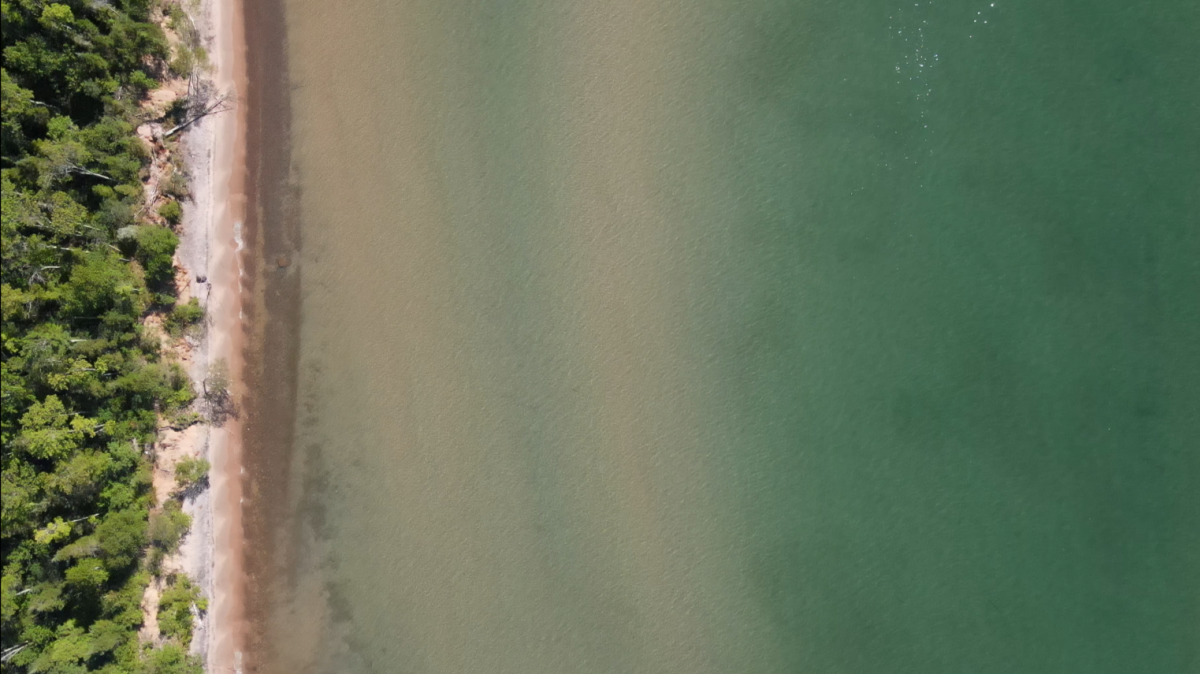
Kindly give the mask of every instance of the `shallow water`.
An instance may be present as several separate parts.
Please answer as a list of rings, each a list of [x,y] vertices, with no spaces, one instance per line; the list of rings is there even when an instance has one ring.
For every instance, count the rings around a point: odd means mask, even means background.
[[[286,0],[292,166],[302,242],[287,273],[300,280],[298,387],[292,460],[253,492],[275,498],[278,576],[260,650],[262,670],[285,672],[913,672],[1180,673],[1200,669],[1200,291],[1200,225],[1200,80],[1193,66],[1200,11],[1184,0],[1151,3],[1010,1],[958,3],[611,0],[605,2]]]

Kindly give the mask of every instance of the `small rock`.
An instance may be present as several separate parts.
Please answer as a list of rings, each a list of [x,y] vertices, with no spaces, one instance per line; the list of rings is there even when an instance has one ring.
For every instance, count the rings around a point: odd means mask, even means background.
[[[202,274],[198,274],[196,278],[197,282],[201,283],[205,283],[207,279],[206,275]]]
[[[276,263],[278,268],[285,268],[289,266],[290,262],[287,256],[281,256],[276,257]]]

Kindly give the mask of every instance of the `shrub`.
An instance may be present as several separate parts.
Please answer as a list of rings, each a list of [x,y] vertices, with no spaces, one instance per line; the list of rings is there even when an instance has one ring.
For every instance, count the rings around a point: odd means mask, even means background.
[[[177,412],[169,416],[169,420],[172,428],[176,430],[181,430],[203,421],[203,416],[198,412],[190,411],[184,412]]]
[[[194,604],[199,612],[207,610],[207,601],[200,595],[199,588],[184,575],[178,574],[171,579],[170,584],[160,597],[158,611],[158,620],[160,632],[163,636],[173,639],[185,646],[189,644],[192,638],[193,620],[191,609]]]
[[[204,316],[204,309],[200,306],[197,298],[193,297],[186,303],[176,305],[167,317],[164,324],[169,334],[177,337],[187,328],[200,322]]]
[[[187,653],[186,649],[178,644],[168,643],[157,649],[149,649],[145,652],[143,663],[139,671],[145,674],[202,674],[203,668],[198,657]]]
[[[149,534],[151,542],[155,547],[167,553],[173,552],[190,527],[191,519],[186,513],[182,512],[180,504],[176,501],[168,501],[161,510],[151,513],[149,520]]]
[[[176,199],[182,199],[187,198],[190,194],[186,175],[178,171],[173,171],[161,187],[163,193]]]
[[[169,68],[171,73],[178,77],[189,77],[195,65],[195,58],[191,49],[180,44],[177,55],[170,61]]]
[[[210,468],[209,462],[205,459],[197,457],[185,457],[176,463],[175,470],[175,476],[179,491],[183,492],[195,485],[204,483],[207,479]]]
[[[145,73],[139,70],[131,73],[129,79],[129,83],[134,89],[136,94],[139,98],[145,95],[148,91],[157,87],[159,83]]]
[[[182,217],[182,209],[178,201],[171,200],[161,206],[158,210],[159,215],[172,225],[178,224]]]
[[[171,392],[163,396],[163,404],[166,411],[180,410],[189,406],[194,400],[196,396],[191,379],[179,363],[171,363],[166,370],[166,384]]]

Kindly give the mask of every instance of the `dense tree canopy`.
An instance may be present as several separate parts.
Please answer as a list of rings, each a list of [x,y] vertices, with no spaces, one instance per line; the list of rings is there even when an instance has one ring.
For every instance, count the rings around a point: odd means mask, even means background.
[[[141,646],[136,635],[143,619],[140,603],[150,576],[146,552],[152,533],[169,543],[179,540],[183,514],[156,515],[157,529],[150,531],[150,466],[146,451],[155,441],[159,416],[188,406],[195,394],[180,367],[162,360],[157,340],[145,334],[140,318],[171,294],[176,234],[141,218],[146,150],[134,133],[137,105],[171,56],[161,28],[150,21],[151,0],[2,0],[0,10],[3,37],[0,178],[2,188],[0,294],[0,373],[3,389],[0,405],[0,523],[3,535],[0,544],[0,642],[5,672],[192,672],[197,663],[185,654],[191,619],[180,606],[196,597],[193,586],[176,580],[167,610],[173,630],[164,649]]]

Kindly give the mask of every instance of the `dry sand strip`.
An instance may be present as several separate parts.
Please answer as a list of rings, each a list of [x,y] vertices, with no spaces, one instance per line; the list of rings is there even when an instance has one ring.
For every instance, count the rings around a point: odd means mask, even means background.
[[[228,365],[235,399],[243,395],[240,376],[243,346],[241,228],[245,210],[245,112],[243,104],[245,90],[244,45],[240,0],[201,0],[193,18],[209,55],[216,92],[233,97],[232,110],[203,118],[186,131],[185,158],[191,179],[192,203],[186,203],[177,262],[185,271],[189,286],[180,290],[200,299],[206,310],[206,328],[203,339],[193,348],[189,371],[196,383],[204,380],[210,364],[223,359]],[[240,672],[244,636],[241,495],[241,422],[234,416],[218,426],[209,426],[174,438],[172,450],[180,455],[205,456],[211,462],[210,489],[185,503],[185,510],[194,518],[191,531],[181,544],[181,569],[197,583],[209,600],[209,611],[196,626],[191,650],[204,658],[207,672]]]

